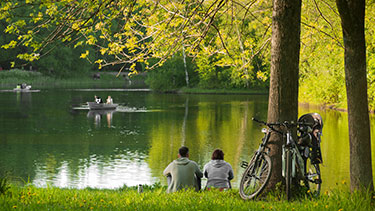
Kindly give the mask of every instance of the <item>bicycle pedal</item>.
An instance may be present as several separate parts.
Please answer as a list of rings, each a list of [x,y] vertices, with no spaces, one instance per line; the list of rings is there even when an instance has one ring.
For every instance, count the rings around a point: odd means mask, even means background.
[[[248,166],[248,162],[244,161],[242,161],[240,167],[245,168],[245,170]]]

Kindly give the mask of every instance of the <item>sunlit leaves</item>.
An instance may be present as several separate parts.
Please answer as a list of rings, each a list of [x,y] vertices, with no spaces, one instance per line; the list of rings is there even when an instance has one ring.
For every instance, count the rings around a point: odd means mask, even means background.
[[[310,0],[303,3],[302,8],[301,46],[300,69],[300,85],[299,100],[319,103],[335,103],[344,102],[346,98],[344,75],[344,50],[342,47],[342,37],[340,19],[337,13],[335,5],[335,1],[332,0],[323,2]]]
[[[92,35],[90,35],[87,37],[86,44],[90,45],[94,45],[97,41],[97,39]]]
[[[102,65],[103,61],[102,59],[99,59],[94,62],[97,63],[99,65],[98,69],[102,69]]]
[[[80,58],[84,58],[82,59],[86,58],[89,54],[89,52],[87,49],[84,54],[83,52],[80,56]]]
[[[0,46],[5,49],[14,48],[16,46],[17,42],[17,41],[12,40],[11,42],[10,40],[10,43]]]
[[[28,61],[31,61],[38,60],[40,55],[36,53],[23,53],[25,54],[21,54],[17,55],[17,58]]]
[[[79,1],[64,0],[60,1],[35,1],[25,1],[25,3],[34,5],[29,15],[33,31],[32,36],[27,38],[23,33],[26,24],[14,22],[8,26],[7,33],[21,34],[24,46],[30,47],[32,39],[34,47],[33,52],[37,49],[44,49],[43,45],[48,45],[58,40],[65,42],[75,41],[74,47],[89,45],[97,46],[101,56],[114,55],[114,61],[102,61],[103,65],[123,63],[132,63],[136,61],[145,63],[147,68],[149,64],[148,59],[152,57],[159,58],[159,62],[150,65],[159,65],[166,59],[181,49],[183,44],[188,55],[196,56],[199,49],[210,49],[209,55],[218,58],[214,59],[219,66],[234,66],[243,67],[247,65],[253,56],[252,52],[256,52],[260,42],[251,42],[255,45],[245,45],[243,49],[238,49],[238,39],[247,40],[246,29],[240,29],[242,34],[238,35],[233,29],[232,25],[239,25],[240,21],[231,22],[234,14],[230,14],[215,1],[202,3],[195,1],[155,1],[151,0],[135,1],[106,0],[100,1],[83,0]],[[42,28],[49,31],[50,35],[41,39],[35,39]],[[214,30],[210,27],[212,15],[219,14],[215,23],[219,31]],[[244,10],[238,6],[232,5],[238,15],[244,14]],[[251,30],[257,29],[262,33],[263,29],[255,23],[251,25]],[[2,4],[3,10],[9,10],[13,4]],[[37,48],[36,42],[40,42],[43,46]],[[75,38],[81,35],[87,40]],[[87,54],[83,53],[80,58],[86,58]],[[242,58],[231,58],[238,55]]]
[[[83,41],[81,41],[77,42],[74,46],[74,48],[78,48],[76,47],[83,45]]]

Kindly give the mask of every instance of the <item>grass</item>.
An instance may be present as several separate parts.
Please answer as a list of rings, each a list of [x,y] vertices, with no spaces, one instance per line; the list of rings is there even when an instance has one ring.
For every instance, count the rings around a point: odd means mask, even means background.
[[[136,187],[127,187],[115,190],[91,189],[66,189],[52,187],[44,188],[39,188],[32,186],[25,186],[23,187],[11,185],[6,194],[0,195],[0,207],[3,210],[12,210],[16,208],[18,210],[57,210],[332,210],[336,211],[345,210],[374,210],[374,199],[370,193],[364,193],[335,190],[325,193],[319,198],[312,198],[307,197],[289,202],[283,199],[270,195],[261,200],[244,201],[240,197],[237,190],[233,190],[221,192],[215,190],[198,192],[190,191],[186,191],[170,194],[165,193],[166,188],[159,185],[151,186],[144,186],[144,193],[138,193]]]
[[[15,88],[17,84],[24,83],[31,84],[33,89],[50,88],[138,88],[145,87],[143,80],[141,76],[136,76],[131,80],[134,82],[130,86],[127,81],[125,81],[123,77],[115,77],[114,75],[102,73],[100,80],[95,80],[92,78],[92,74],[79,75],[73,76],[69,78],[55,78],[50,76],[44,75],[39,72],[26,71],[17,69],[6,71],[0,71],[0,89],[11,89]]]

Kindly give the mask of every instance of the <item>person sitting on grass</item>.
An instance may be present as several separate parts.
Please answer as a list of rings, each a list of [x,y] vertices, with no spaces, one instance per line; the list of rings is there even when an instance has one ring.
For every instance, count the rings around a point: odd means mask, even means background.
[[[213,187],[214,188],[218,188],[221,190],[226,189],[230,189],[231,187],[230,181],[234,178],[233,170],[230,164],[225,161],[224,160],[224,154],[222,150],[218,149],[216,149],[212,154],[211,161],[207,163],[204,167],[204,176],[208,179],[206,187],[209,189]]]
[[[166,168],[162,174],[167,177],[168,183],[167,193],[175,192],[182,189],[195,188],[196,191],[199,191],[201,187],[201,183],[200,182],[203,175],[198,166],[196,162],[189,160],[189,149],[183,145],[179,150],[178,158],[170,163]]]

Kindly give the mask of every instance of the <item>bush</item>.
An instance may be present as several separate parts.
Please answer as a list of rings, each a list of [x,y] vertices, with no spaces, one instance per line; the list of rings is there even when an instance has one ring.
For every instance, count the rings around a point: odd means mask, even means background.
[[[0,195],[5,194],[10,188],[10,186],[9,185],[6,177],[0,177]]]
[[[153,70],[148,71],[146,79],[146,83],[151,89],[159,91],[165,91],[178,89],[187,85],[185,77],[185,70],[183,58],[181,55],[175,55],[170,59],[165,62],[162,66]],[[189,80],[190,86],[194,86],[196,83],[196,77],[192,70],[194,65],[187,58],[187,67],[189,76]]]

